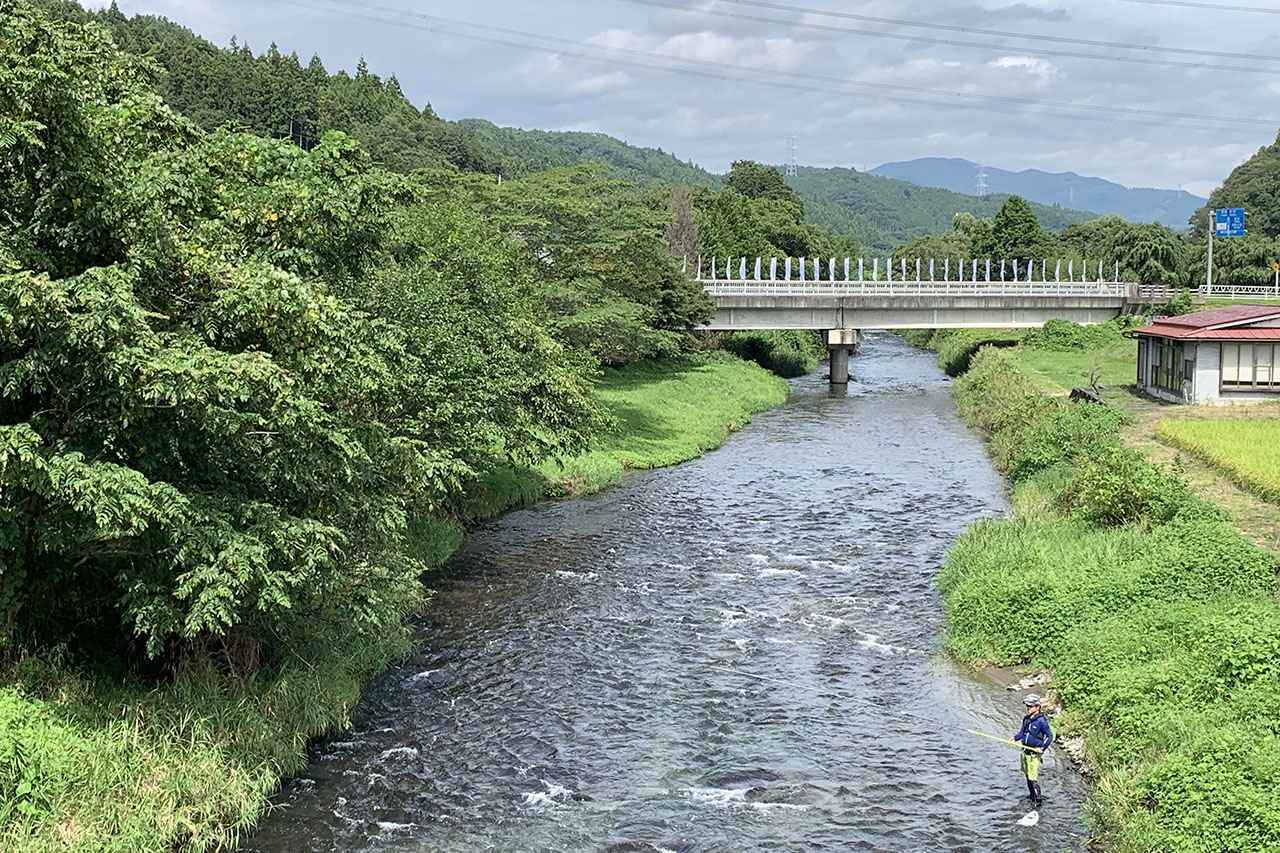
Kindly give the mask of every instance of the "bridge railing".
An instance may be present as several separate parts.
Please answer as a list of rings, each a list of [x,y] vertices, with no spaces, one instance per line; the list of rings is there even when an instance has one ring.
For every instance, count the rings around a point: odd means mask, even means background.
[[[1001,296],[1092,297],[1129,298],[1137,285],[1109,282],[1092,283],[1070,282],[1010,282],[899,281],[887,282],[854,281],[819,282],[732,280],[703,280],[704,290],[711,296],[801,296]]]
[[[1253,299],[1265,301],[1280,300],[1280,287],[1272,286],[1225,286],[1215,285],[1211,292],[1205,288],[1198,288],[1198,294],[1207,298],[1224,299]]]
[[[905,283],[1005,284],[1127,284],[1120,281],[1120,264],[1089,261],[1037,259],[945,258],[859,258],[829,259],[738,257],[721,259],[698,257],[695,264],[686,258],[684,270],[706,285],[720,282],[849,285]]]

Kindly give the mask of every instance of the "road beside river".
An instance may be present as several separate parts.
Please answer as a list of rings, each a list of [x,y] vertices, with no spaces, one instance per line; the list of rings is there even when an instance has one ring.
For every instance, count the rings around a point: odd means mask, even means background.
[[[954,411],[947,381],[926,354],[887,334],[873,334],[856,360],[848,399],[831,399],[821,376],[797,381],[792,399],[705,457],[677,468],[635,475],[607,494],[518,512],[477,532],[436,585],[439,591],[420,627],[422,652],[373,686],[351,731],[314,747],[312,764],[280,792],[277,809],[246,846],[252,851],[764,851],[768,850],[1055,851],[1084,849],[1083,783],[1060,755],[1049,758],[1042,777],[1048,802],[1036,829],[1015,825],[1028,808],[1015,750],[965,734],[970,727],[1011,735],[1020,715],[1018,695],[956,669],[939,651],[942,617],[934,579],[947,550],[965,525],[1006,510],[1005,486]]]

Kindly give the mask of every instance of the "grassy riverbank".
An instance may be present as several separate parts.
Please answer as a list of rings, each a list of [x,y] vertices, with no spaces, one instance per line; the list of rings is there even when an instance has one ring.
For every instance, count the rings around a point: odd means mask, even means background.
[[[162,687],[123,674],[88,670],[63,662],[56,653],[15,658],[0,674],[0,851],[131,851],[207,850],[231,847],[258,819],[279,779],[302,768],[309,740],[344,728],[364,686],[410,646],[408,630],[398,623],[360,634],[338,622],[312,625],[279,669],[258,671],[242,682],[208,665],[194,665]],[[437,566],[461,543],[465,520],[479,520],[555,493],[586,494],[617,482],[628,468],[650,468],[685,461],[715,447],[756,413],[786,401],[787,384],[752,364],[721,354],[674,362],[641,364],[605,373],[596,390],[618,426],[588,453],[536,472],[500,469],[485,481],[461,516],[425,525],[418,537],[421,553]]]
[[[961,414],[990,437],[993,457],[1014,483],[1014,512],[1009,519],[979,523],[966,533],[951,553],[940,580],[948,619],[947,648],[963,662],[1044,667],[1053,672],[1052,691],[1063,701],[1062,729],[1087,735],[1088,761],[1098,772],[1088,810],[1096,835],[1111,849],[1119,851],[1216,851],[1278,849],[1280,843],[1280,635],[1275,558],[1248,541],[1171,468],[1155,466],[1119,441],[1124,412],[1049,396],[1017,352],[988,350],[978,355],[955,389]]]
[[[984,347],[1018,348],[1020,366],[1048,393],[1067,394],[1074,388],[1089,387],[1095,379],[1100,386],[1130,385],[1136,376],[1136,345],[1122,334],[1134,324],[1134,318],[1123,318],[1099,326],[1085,327],[1066,322],[1052,321],[1042,330],[998,329],[925,330],[905,332],[904,338],[914,345],[937,353],[939,366],[952,377],[959,377],[968,370],[973,357]]]

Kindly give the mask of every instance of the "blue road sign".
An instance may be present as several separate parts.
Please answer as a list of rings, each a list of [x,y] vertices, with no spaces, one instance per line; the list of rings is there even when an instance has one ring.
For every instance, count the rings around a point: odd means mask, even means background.
[[[1228,209],[1214,209],[1214,236],[1221,238],[1234,238],[1246,236],[1245,213],[1244,208],[1232,208]]]

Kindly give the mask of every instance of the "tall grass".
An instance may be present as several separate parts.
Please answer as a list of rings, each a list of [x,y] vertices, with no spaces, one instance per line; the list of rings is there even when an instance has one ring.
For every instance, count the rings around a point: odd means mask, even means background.
[[[948,621],[946,644],[954,656],[967,662],[1041,666],[1053,671],[1051,686],[1064,703],[1063,728],[1087,735],[1088,758],[1098,771],[1088,809],[1095,831],[1107,849],[1127,852],[1280,850],[1280,621],[1274,558],[1252,545],[1169,471],[1120,448],[1116,429],[1091,435],[1087,424],[1106,422],[1097,407],[1038,398],[1015,352],[983,350],[955,389],[961,410],[992,437],[997,462],[1016,479],[1013,517],[974,525],[953,548],[940,579]]]
[[[1280,419],[1266,420],[1223,420],[1165,420],[1157,426],[1157,436],[1165,442],[1193,454],[1220,470],[1243,488],[1270,502],[1280,503]]]

